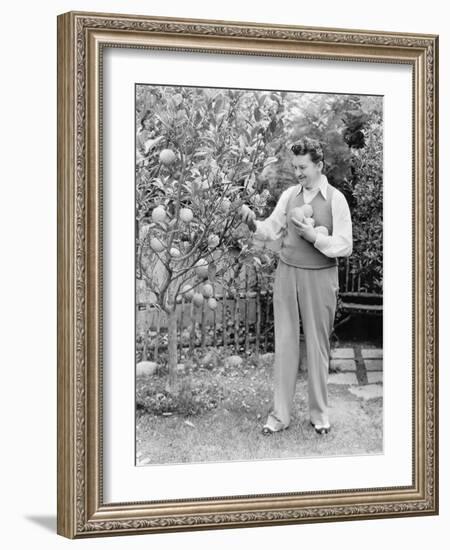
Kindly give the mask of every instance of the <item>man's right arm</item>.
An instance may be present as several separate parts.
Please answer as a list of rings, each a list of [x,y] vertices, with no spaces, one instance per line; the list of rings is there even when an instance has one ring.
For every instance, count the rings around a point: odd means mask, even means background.
[[[288,188],[281,194],[275,207],[270,216],[263,220],[255,220],[256,229],[254,234],[255,238],[264,241],[272,241],[278,239],[282,234],[283,229],[286,227],[287,219],[286,215],[289,195],[291,188]]]

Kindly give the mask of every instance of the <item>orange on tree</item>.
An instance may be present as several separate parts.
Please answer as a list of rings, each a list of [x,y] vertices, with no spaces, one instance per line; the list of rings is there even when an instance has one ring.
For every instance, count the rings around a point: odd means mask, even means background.
[[[204,298],[202,294],[198,292],[196,292],[193,297],[193,302],[195,306],[200,307],[203,303],[204,302]]]
[[[163,251],[165,247],[162,241],[156,237],[153,237],[150,242],[150,247],[156,252],[161,252]]]
[[[188,223],[192,221],[194,216],[192,210],[189,208],[181,208],[180,211],[180,218],[184,223]]]
[[[195,265],[195,270],[196,274],[200,277],[207,277],[208,275],[208,262],[203,258],[199,260],[198,260]]]
[[[217,307],[217,301],[214,297],[210,297],[207,302],[208,307],[212,310],[215,310]]]
[[[152,214],[152,220],[155,222],[161,223],[165,222],[167,218],[167,214],[165,209],[164,206],[160,205],[153,209]]]
[[[216,248],[218,245],[220,241],[219,237],[217,235],[213,234],[211,234],[208,238],[208,247],[211,248]]]
[[[194,289],[188,283],[181,288],[181,292],[185,297],[187,300],[191,300],[195,293]]]
[[[173,150],[169,149],[165,149],[160,152],[159,158],[160,162],[160,163],[166,166],[168,166],[174,163],[176,159],[176,156]]]
[[[209,283],[205,283],[202,288],[202,293],[205,298],[209,298],[213,296],[214,291],[212,285]]]

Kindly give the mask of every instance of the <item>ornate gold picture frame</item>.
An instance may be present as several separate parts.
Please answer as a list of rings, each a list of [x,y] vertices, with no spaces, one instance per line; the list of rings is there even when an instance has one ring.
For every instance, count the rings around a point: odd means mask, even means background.
[[[438,514],[438,132],[438,37],[433,35],[322,28],[308,28],[300,26],[71,12],[58,16],[58,504],[57,532],[68,538],[207,529],[279,525],[283,524],[429,515]],[[412,69],[412,177],[410,199],[412,203],[413,294],[412,361],[412,483],[407,486],[368,487],[280,493],[168,499],[153,499],[150,487],[146,501],[108,502],[104,501],[103,397],[103,222],[103,184],[102,119],[103,55],[105,48],[138,48],[150,54],[155,50],[224,54],[235,54],[343,62],[351,61],[409,65]]]

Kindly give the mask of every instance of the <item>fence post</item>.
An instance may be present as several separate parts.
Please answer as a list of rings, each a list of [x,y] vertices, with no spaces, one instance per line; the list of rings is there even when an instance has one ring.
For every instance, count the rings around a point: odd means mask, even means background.
[[[212,343],[211,341],[212,346],[216,347],[216,309],[214,309],[213,312],[213,328]],[[217,306],[217,301],[216,304]]]
[[[196,323],[195,318],[195,307],[192,299],[190,305],[191,328],[191,336],[189,340],[189,353],[191,358],[193,354],[194,343],[195,337],[195,327]]]
[[[183,354],[183,340],[184,312],[185,298],[184,293],[181,297],[181,301],[180,305],[181,309],[180,317],[179,338],[179,353],[180,361],[181,361]]]
[[[206,314],[205,313],[205,302],[204,300],[202,304],[201,317],[201,347],[203,351],[205,347],[206,332],[205,319]]]
[[[154,354],[154,361],[156,362],[158,361],[159,353],[159,344],[161,325],[161,312],[159,312],[158,316],[157,314],[156,331],[155,345]]]
[[[354,271],[355,270],[351,269],[351,274],[350,291],[353,292],[354,292],[354,282],[355,278],[354,275]]]
[[[236,283],[235,281],[234,288],[234,320],[235,342],[235,348],[237,355],[239,352],[239,292],[237,288],[236,287]]]
[[[361,267],[361,262],[359,259],[359,265],[357,281],[357,292],[360,292],[361,282],[361,273],[362,265]]]
[[[261,307],[259,287],[259,279],[257,279],[256,287],[256,308],[255,331],[255,336],[256,356],[257,360],[259,359],[260,349],[259,350],[260,344],[260,327]]]
[[[145,304],[145,310],[144,314],[145,318],[144,323],[144,331],[143,344],[142,361],[146,361],[147,359],[148,348],[149,328],[149,322],[147,312],[147,304]]]
[[[245,311],[244,309],[245,317],[245,353],[248,354],[249,348],[249,306],[248,278],[248,267],[249,266],[245,265]]]
[[[269,303],[269,292],[266,291],[265,296],[265,333],[264,338],[265,346],[265,350],[266,354],[268,350],[268,337],[269,315],[269,308],[270,310]]]
[[[348,292],[349,290],[349,264],[350,262],[348,257],[347,256],[345,263],[345,292]]]
[[[227,333],[228,329],[227,322],[226,310],[227,294],[227,289],[225,285],[223,285],[222,296],[222,316],[223,338],[223,346],[226,347],[227,345]]]

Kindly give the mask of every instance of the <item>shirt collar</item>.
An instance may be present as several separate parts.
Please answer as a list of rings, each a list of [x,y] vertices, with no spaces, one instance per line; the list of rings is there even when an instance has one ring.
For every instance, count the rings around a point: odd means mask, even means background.
[[[322,194],[325,199],[327,198],[327,187],[328,181],[326,175],[322,174],[321,177],[319,185],[319,190]],[[300,182],[298,185],[297,195],[300,194],[303,188],[303,186]]]

